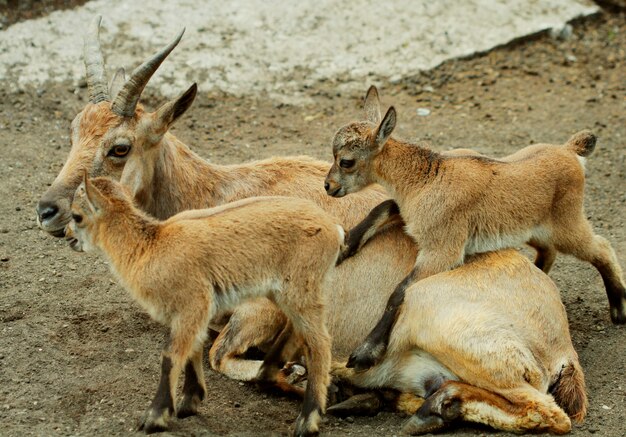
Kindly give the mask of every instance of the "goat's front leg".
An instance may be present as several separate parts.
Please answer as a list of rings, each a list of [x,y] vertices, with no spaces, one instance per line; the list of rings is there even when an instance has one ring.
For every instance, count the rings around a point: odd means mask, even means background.
[[[402,222],[398,205],[394,200],[390,199],[383,202],[374,208],[366,217],[366,218],[349,231],[346,238],[346,244],[339,256],[336,265],[341,264],[345,259],[349,258],[355,254],[373,237],[389,226]]]
[[[366,338],[351,354],[346,365],[347,368],[353,368],[357,371],[363,371],[368,369],[378,363],[385,353],[391,331],[396,318],[397,313],[404,299],[406,290],[411,283],[413,283],[418,271],[418,267],[415,267],[394,290],[388,300],[387,305],[382,316],[376,325]]]
[[[183,335],[173,333],[171,340],[162,353],[161,366],[161,376],[157,391],[150,406],[146,412],[139,426],[139,430],[142,430],[147,433],[159,432],[167,429],[169,420],[174,412],[176,390],[179,377],[183,367],[187,362],[191,353],[194,340],[193,335],[188,332]]]
[[[392,329],[394,325],[400,306],[404,300],[405,292],[410,285],[422,279],[453,268],[463,263],[463,245],[459,244],[442,247],[436,251],[424,249],[420,251],[413,269],[395,289],[389,298],[384,312],[381,318],[362,344],[358,346],[350,356],[346,367],[361,371],[367,370],[381,361],[386,351]]]
[[[199,405],[206,396],[206,387],[204,379],[202,357],[203,359],[203,349],[199,348],[196,352],[194,352],[185,367],[185,379],[183,387],[183,396],[177,408],[177,417],[180,418],[188,417],[197,414]]]

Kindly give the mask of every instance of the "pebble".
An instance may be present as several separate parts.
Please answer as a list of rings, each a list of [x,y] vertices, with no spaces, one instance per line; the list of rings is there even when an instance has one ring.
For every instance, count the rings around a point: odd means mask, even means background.
[[[426,108],[417,108],[417,115],[420,116],[426,116],[430,115],[431,112],[430,109]]]
[[[0,258],[0,261],[5,262],[7,262],[11,259],[7,256],[2,256],[4,257]]]
[[[569,24],[567,24],[561,28],[552,28],[550,31],[550,35],[553,39],[560,40],[567,40],[572,36],[573,32],[573,27]]]

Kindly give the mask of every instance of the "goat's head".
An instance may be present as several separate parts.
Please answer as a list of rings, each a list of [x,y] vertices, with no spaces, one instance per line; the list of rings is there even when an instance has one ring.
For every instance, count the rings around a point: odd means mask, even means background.
[[[132,202],[130,195],[123,186],[109,178],[100,177],[90,180],[87,176],[87,172],[83,171],[82,183],[78,186],[70,208],[71,219],[66,226],[65,233],[66,238],[70,243],[70,247],[77,251],[92,251],[97,246],[101,222],[106,220],[117,219]]]
[[[396,119],[396,113],[394,108],[390,107],[385,116],[381,118],[380,105],[377,88],[371,85],[367,93],[364,106],[366,121],[354,122],[340,128],[333,138],[333,149],[334,161],[325,181],[325,188],[328,194],[335,197],[339,197],[358,191],[375,182],[373,178],[373,160],[380,153],[395,127]]]
[[[121,68],[113,77],[109,87],[106,83],[106,73],[98,36],[101,17],[96,17],[85,37],[84,56],[90,101],[72,121],[70,131],[71,150],[65,164],[53,183],[39,201],[37,207],[37,217],[40,228],[57,237],[62,237],[66,226],[70,219],[70,204],[85,170],[90,177],[103,176],[127,180],[136,186],[139,180],[147,185],[151,183],[152,173],[137,175],[149,164],[134,165],[126,171],[135,174],[122,178],[127,163],[131,158],[135,162],[142,162],[151,157],[144,156],[159,143],[173,122],[187,110],[195,98],[197,88],[195,84],[177,98],[163,105],[155,113],[146,113],[138,102],[144,88],[151,77],[163,61],[179,42],[185,29],[170,43],[134,70],[127,81]]]

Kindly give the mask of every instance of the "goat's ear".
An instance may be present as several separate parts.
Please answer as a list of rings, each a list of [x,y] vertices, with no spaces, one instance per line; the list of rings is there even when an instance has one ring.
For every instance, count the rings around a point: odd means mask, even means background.
[[[109,87],[109,94],[112,100],[114,100],[120,90],[126,81],[125,76],[125,72],[124,68],[119,68],[115,73],[110,82]]]
[[[197,85],[195,82],[191,87],[174,100],[163,105],[154,113],[155,130],[160,133],[165,133],[169,128],[192,104],[197,94]]]
[[[380,124],[377,129],[374,140],[375,146],[380,151],[389,138],[395,127],[396,123],[396,112],[393,106],[388,109],[388,110]]]
[[[366,120],[375,124],[378,124],[381,120],[380,102],[378,92],[376,87],[373,84],[368,90],[365,99],[364,108]]]
[[[90,181],[87,176],[86,170],[83,174],[83,184],[85,192],[87,203],[92,213],[96,214],[100,212],[102,208],[106,205],[106,198],[102,194]]]

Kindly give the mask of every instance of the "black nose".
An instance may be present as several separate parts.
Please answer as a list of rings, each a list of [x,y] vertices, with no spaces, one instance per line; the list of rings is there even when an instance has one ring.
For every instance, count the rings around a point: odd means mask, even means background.
[[[46,220],[52,218],[58,213],[59,209],[57,205],[53,202],[46,201],[38,202],[37,209],[37,213],[39,217],[40,221]]]
[[[327,182],[325,182],[324,187],[327,192],[330,188],[330,184]]]

